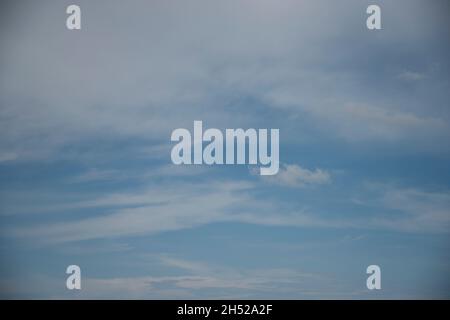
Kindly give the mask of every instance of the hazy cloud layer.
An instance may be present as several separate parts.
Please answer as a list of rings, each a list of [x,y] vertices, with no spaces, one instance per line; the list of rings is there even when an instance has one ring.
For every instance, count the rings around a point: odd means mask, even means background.
[[[82,30],[72,32],[65,29],[65,9],[69,2],[45,1],[4,2],[0,11],[0,187],[0,261],[0,295],[7,297],[127,298],[276,297],[365,297],[365,267],[377,262],[389,272],[380,297],[449,297],[449,280],[450,174],[450,85],[448,1],[377,1],[382,9],[382,30],[371,32],[365,27],[366,7],[372,1],[273,1],[269,0],[191,1],[77,1],[82,9]],[[262,177],[247,166],[174,166],[170,160],[170,133],[177,128],[192,128],[194,120],[202,120],[205,128],[280,128],[280,169],[276,177]],[[78,262],[86,275],[82,294],[65,292],[64,267]]]

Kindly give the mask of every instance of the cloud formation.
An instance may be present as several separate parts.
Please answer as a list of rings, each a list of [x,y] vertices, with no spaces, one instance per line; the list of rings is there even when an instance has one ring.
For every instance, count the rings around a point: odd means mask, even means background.
[[[264,181],[265,180],[271,183],[289,187],[296,187],[311,186],[316,185],[327,184],[331,182],[331,178],[330,174],[326,171],[321,169],[309,170],[301,167],[301,166],[293,164],[285,164],[287,165],[282,165],[277,175],[270,177],[264,177]]]

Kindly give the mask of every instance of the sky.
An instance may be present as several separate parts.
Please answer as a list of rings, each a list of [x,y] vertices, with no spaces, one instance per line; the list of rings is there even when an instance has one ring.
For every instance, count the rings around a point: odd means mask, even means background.
[[[103,1],[1,1],[0,17],[0,298],[57,299],[450,299],[450,40],[449,3],[443,0],[357,1],[244,0],[216,1]],[[204,128],[278,128],[280,132],[280,171],[275,176],[259,176],[250,165],[174,165],[171,161],[171,132],[179,127],[192,131],[194,120],[202,120]],[[382,290],[366,289],[366,267],[374,264],[381,267]],[[382,30],[366,29],[366,7],[371,4],[380,5]],[[81,7],[81,30],[66,29],[66,7],[72,3]],[[66,289],[66,267],[74,264],[81,267],[81,290]]]

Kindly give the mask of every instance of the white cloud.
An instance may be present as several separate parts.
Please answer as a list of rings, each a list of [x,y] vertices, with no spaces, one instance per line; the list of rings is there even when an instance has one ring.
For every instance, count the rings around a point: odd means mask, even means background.
[[[357,228],[382,229],[387,229],[404,232],[433,233],[448,233],[450,229],[450,193],[448,190],[434,191],[428,191],[417,188],[406,188],[396,187],[388,184],[374,183],[367,183],[363,188],[365,194],[356,199],[352,198],[351,200],[359,209],[361,214],[352,221]],[[368,208],[372,214],[365,213],[365,208]]]
[[[183,272],[188,272],[196,274],[203,273],[210,273],[210,266],[200,262],[194,261],[190,261],[182,259],[167,255],[159,255],[158,258],[160,263],[167,267],[179,269],[185,271]]]
[[[384,195],[381,200],[386,207],[396,210],[404,214],[398,217],[381,218],[377,221],[383,226],[400,230],[418,232],[448,232],[450,229],[450,192],[429,192],[413,188],[400,189],[388,187]]]
[[[309,170],[297,165],[293,164],[288,164],[286,165],[282,165],[277,175],[265,177],[263,179],[271,183],[291,187],[299,187],[317,185],[323,184],[327,184],[331,182],[331,178],[330,174],[326,171],[321,169]]]
[[[195,184],[175,184],[158,185],[138,193],[112,194],[89,201],[84,201],[73,204],[73,207],[83,208],[95,207],[116,208],[114,213],[96,217],[61,223],[48,224],[31,228],[17,229],[13,233],[20,237],[40,239],[44,242],[59,242],[132,235],[147,234],[193,227],[213,222],[233,219],[233,215],[226,215],[227,210],[238,204],[244,204],[251,200],[244,191],[251,186],[244,182],[225,182],[221,183]]]
[[[82,173],[72,177],[67,180],[70,183],[82,183],[98,181],[106,181],[135,180],[143,180],[158,177],[173,177],[196,176],[206,173],[208,170],[208,166],[186,166],[180,165],[168,164],[153,167],[147,170],[142,170],[138,172],[125,168],[121,170],[115,169],[105,169],[91,168]]]
[[[37,243],[51,243],[151,234],[195,227],[211,223],[232,221],[266,225],[291,226],[344,226],[342,222],[321,219],[301,210],[288,212],[279,208],[277,202],[255,198],[250,191],[255,190],[256,185],[243,181],[236,182],[224,181],[219,182],[175,183],[154,184],[154,186],[140,192],[111,194],[91,200],[66,204],[66,208],[104,208],[108,214],[64,222],[40,224],[29,227],[21,227],[5,230],[5,235],[28,239],[32,239]]]
[[[397,142],[407,142],[413,140],[416,147],[425,147],[429,148],[431,144],[423,141],[434,141],[440,137],[446,137],[450,135],[450,129],[448,125],[448,121],[444,118],[432,115],[424,111],[425,105],[419,106],[420,112],[414,112],[405,108],[400,104],[372,101],[364,97],[360,97],[358,92],[333,92],[326,95],[311,95],[314,89],[303,81],[293,81],[290,85],[268,91],[264,94],[266,101],[275,108],[287,110],[300,118],[307,116],[314,121],[317,130],[327,134],[334,134],[338,137],[350,142],[378,141]],[[333,86],[332,82],[343,83],[357,81],[353,79],[341,79],[319,73],[321,74],[314,76],[319,87],[326,86]]]
[[[4,231],[4,235],[30,240],[36,243],[46,244],[94,239],[114,238],[152,234],[201,226],[206,224],[222,222],[237,222],[261,225],[331,228],[381,229],[390,229],[411,232],[448,232],[450,225],[450,197],[448,193],[431,193],[418,190],[386,189],[381,197],[372,194],[372,204],[359,201],[358,209],[362,213],[354,217],[338,212],[333,213],[333,217],[322,212],[312,212],[301,207],[285,209],[282,202],[272,199],[261,199],[251,194],[258,188],[255,184],[244,182],[217,181],[213,183],[178,183],[174,182],[159,184],[139,192],[113,194],[86,201],[80,201],[70,205],[76,208],[97,208],[96,211],[104,209],[106,214],[64,222],[36,224],[31,226],[10,228]],[[290,186],[296,186],[308,183],[329,183],[329,177],[322,171],[303,171],[295,167],[293,171],[283,171],[288,175],[275,183]],[[373,213],[373,204],[381,210],[377,215],[364,214],[366,205]],[[391,214],[391,210],[396,210],[397,214]]]

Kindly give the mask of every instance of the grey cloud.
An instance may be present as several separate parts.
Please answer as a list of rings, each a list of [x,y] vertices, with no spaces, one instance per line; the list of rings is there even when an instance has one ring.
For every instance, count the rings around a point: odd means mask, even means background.
[[[2,36],[3,48],[1,59],[3,72],[0,78],[1,106],[1,149],[3,153],[17,154],[19,159],[50,157],[64,145],[84,142],[93,136],[113,139],[120,137],[151,137],[164,140],[173,128],[189,125],[196,118],[209,121],[216,126],[242,126],[258,121],[257,111],[247,117],[244,112],[235,113],[228,107],[241,97],[251,97],[263,103],[258,109],[284,107],[286,99],[290,100],[288,111],[298,117],[305,115],[314,119],[316,130],[330,126],[345,139],[355,137],[377,139],[414,138],[416,132],[431,138],[448,136],[447,111],[442,120],[422,115],[423,111],[440,108],[402,98],[388,104],[387,99],[375,98],[375,94],[386,87],[382,85],[385,74],[377,82],[362,84],[372,73],[374,80],[381,72],[376,65],[385,63],[377,55],[394,56],[403,49],[395,45],[395,41],[413,48],[430,38],[436,39],[443,31],[434,36],[440,22],[438,18],[426,28],[403,22],[416,19],[430,19],[431,10],[421,10],[421,2],[382,3],[387,21],[382,34],[373,36],[364,29],[364,3],[349,1],[354,11],[333,1],[317,2],[285,1],[281,4],[269,1],[185,2],[174,3],[133,1],[127,7],[119,6],[120,2],[82,2],[84,27],[79,33],[68,32],[63,25],[63,4],[41,2],[25,12],[11,10],[22,16],[16,21],[8,19]],[[405,13],[403,6],[414,7],[412,17]],[[440,79],[431,77],[425,91]],[[418,125],[404,125],[404,118],[409,118]],[[391,111],[395,116],[393,122],[386,121]],[[363,127],[369,127],[368,133],[360,135]],[[374,55],[370,53],[373,48],[378,48]],[[354,116],[363,112],[368,116]]]

